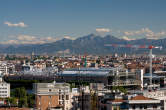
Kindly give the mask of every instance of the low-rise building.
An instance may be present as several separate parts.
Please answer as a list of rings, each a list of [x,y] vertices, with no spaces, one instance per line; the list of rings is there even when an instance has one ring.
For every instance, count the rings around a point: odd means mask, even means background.
[[[139,96],[136,96],[126,101],[125,100],[124,106],[126,103],[126,105],[128,109],[129,110],[139,110],[143,109],[148,110],[161,110],[161,107],[160,100],[149,98],[146,97],[141,95],[137,95]],[[126,110],[125,107],[124,109]]]
[[[105,95],[104,98],[101,99],[99,103],[99,110],[143,110],[141,109],[146,110],[163,110],[162,104],[160,100],[146,97],[142,95],[135,95],[137,96],[131,95],[123,95],[117,94],[113,95],[112,92],[109,96]]]
[[[148,92],[150,91],[143,91],[143,95],[146,97],[160,100],[162,105],[162,109],[161,107],[162,110],[166,110],[166,90],[162,89],[164,90],[157,90]]]

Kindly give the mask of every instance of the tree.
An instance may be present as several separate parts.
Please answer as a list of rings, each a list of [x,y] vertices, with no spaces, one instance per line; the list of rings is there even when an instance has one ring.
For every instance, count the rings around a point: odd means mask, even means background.
[[[21,87],[20,90],[20,97],[26,97],[27,95],[27,93],[24,87]]]
[[[21,107],[27,107],[28,106],[27,101],[27,93],[24,87],[20,87],[22,88],[17,88],[13,91],[12,95],[17,98],[18,98],[18,106]]]
[[[13,97],[9,97],[11,98],[6,98],[5,100],[7,104],[7,105],[12,106],[17,106],[17,102],[18,102],[17,98]]]
[[[119,90],[121,92],[125,93],[126,95],[127,91],[124,87],[120,86],[114,86],[113,85],[112,90]]]
[[[33,108],[35,104],[35,95],[33,94],[28,94],[27,99],[28,107],[29,107]]]
[[[27,93],[24,87],[20,87],[22,88],[16,88],[12,94],[13,95],[15,96],[13,97],[20,98],[18,99],[23,98],[27,96]]]
[[[27,97],[22,97],[24,98],[20,98],[18,104],[19,107],[27,107],[28,106],[27,101]]]
[[[15,105],[16,107],[17,103],[17,99],[15,97],[11,97],[10,99],[9,97],[9,101],[11,105]]]

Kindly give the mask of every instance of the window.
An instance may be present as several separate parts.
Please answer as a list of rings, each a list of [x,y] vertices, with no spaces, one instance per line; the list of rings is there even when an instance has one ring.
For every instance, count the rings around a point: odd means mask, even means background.
[[[66,95],[66,100],[69,100],[69,95]]]
[[[153,108],[157,108],[157,105],[153,105]]]
[[[63,99],[62,98],[60,94],[59,96],[59,100]]]
[[[62,105],[62,101],[59,101],[59,105]]]
[[[64,95],[62,95],[62,100],[64,100]]]
[[[135,109],[135,106],[132,106],[132,109]]]
[[[140,110],[141,109],[144,107],[140,106]]]

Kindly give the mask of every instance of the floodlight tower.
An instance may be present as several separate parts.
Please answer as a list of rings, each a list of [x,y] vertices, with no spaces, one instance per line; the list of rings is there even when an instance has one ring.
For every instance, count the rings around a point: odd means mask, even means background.
[[[152,50],[153,46],[149,46],[150,53],[149,54],[150,61],[149,70],[151,76],[150,77],[150,85],[152,85],[152,78],[153,80],[152,76],[153,78],[152,71],[152,67],[153,69],[152,64]]]
[[[152,49],[155,48],[160,48],[158,49],[162,50],[162,46],[153,46],[151,45],[148,47],[150,51],[149,54],[150,63],[149,67],[149,71],[151,76],[150,77],[150,85],[152,85],[152,81],[153,79],[152,80],[153,75],[151,74],[153,74],[152,69],[153,68],[152,65]]]

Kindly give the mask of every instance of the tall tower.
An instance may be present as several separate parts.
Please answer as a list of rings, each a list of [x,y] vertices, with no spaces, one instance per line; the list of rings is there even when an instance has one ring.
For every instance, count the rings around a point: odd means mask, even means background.
[[[34,59],[34,54],[35,56],[34,50],[31,55],[31,61],[35,60]]]
[[[153,80],[152,76],[153,78],[152,73],[152,50],[153,46],[149,46],[150,51],[149,56],[150,60],[150,64],[149,68],[150,74],[151,75],[150,78],[150,85],[152,85],[152,78]]]

